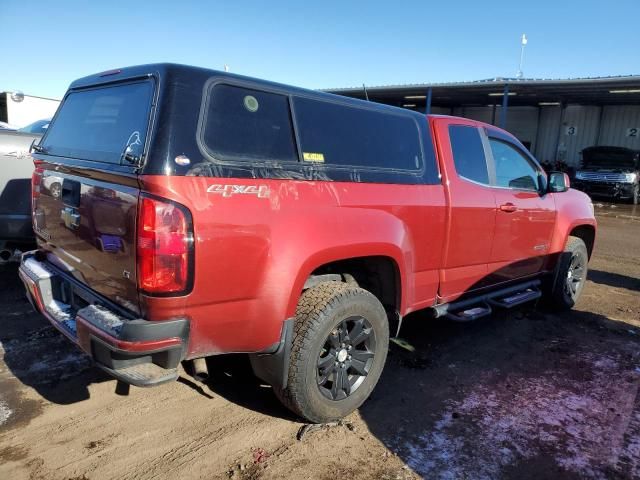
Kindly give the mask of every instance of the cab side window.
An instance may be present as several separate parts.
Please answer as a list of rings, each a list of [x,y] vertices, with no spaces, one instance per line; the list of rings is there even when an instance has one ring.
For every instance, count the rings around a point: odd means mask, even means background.
[[[515,148],[507,143],[490,137],[489,141],[495,165],[496,177],[496,186],[501,187],[523,190],[528,190],[537,191],[538,187],[538,171],[530,161],[520,152]]]
[[[475,127],[458,125],[453,125],[449,127],[449,134],[456,172],[461,177],[479,183],[489,185],[489,178],[487,164],[482,141],[479,129]]]
[[[420,170],[423,162],[420,135],[417,122],[412,115],[392,113],[302,97],[294,97],[296,121],[303,153],[303,161],[317,162],[328,165],[371,168],[381,168],[412,171]]]

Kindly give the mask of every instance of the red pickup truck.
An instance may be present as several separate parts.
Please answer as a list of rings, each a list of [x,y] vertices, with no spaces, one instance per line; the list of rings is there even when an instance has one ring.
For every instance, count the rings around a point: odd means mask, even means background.
[[[24,255],[19,272],[33,305],[112,376],[131,385],[150,386],[176,379],[181,361],[199,378],[207,375],[207,356],[247,352],[256,375],[271,386],[286,406],[313,423],[341,418],[362,404],[376,385],[387,357],[389,335],[397,335],[404,315],[424,308],[433,316],[468,321],[542,297],[559,308],[572,308],[583,287],[597,227],[589,197],[570,188],[565,174],[547,175],[517,139],[496,127],[463,118],[435,116],[199,68],[164,63],[112,70],[77,80],[70,87],[48,131],[32,152],[36,166],[32,188],[33,224],[40,248]],[[52,176],[62,185],[56,196],[45,187]]]

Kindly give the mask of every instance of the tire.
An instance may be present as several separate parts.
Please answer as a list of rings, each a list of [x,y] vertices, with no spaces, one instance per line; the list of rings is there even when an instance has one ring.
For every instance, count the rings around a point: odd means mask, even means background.
[[[287,388],[276,390],[276,394],[284,405],[298,415],[313,423],[323,423],[337,420],[344,417],[362,405],[377,384],[386,360],[389,340],[389,328],[386,313],[380,301],[369,292],[355,285],[332,281],[322,283],[304,292],[297,306],[290,360]]]
[[[61,184],[57,182],[56,182],[51,185],[50,190],[51,195],[55,198],[60,198],[61,194]]]
[[[557,264],[554,276],[554,281],[548,294],[549,303],[551,307],[557,310],[564,311],[568,310],[574,307],[582,292],[587,277],[588,269],[588,252],[585,244],[583,240],[577,237],[570,236],[564,250],[561,254]]]

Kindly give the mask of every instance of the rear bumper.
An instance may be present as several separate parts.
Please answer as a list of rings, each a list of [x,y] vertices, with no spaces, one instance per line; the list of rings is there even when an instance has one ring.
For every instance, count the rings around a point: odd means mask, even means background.
[[[155,322],[133,317],[75,280],[45,261],[38,261],[33,251],[23,255],[19,271],[19,275],[25,286],[28,298],[34,307],[41,313],[63,334],[91,357],[98,366],[120,380],[138,386],[151,386],[177,379],[177,367],[185,355],[189,334],[189,322],[185,319],[175,319]]]
[[[592,182],[577,180],[572,181],[572,187],[576,189],[584,192],[590,195],[613,198],[624,199],[628,199],[632,198],[635,184],[631,183]]]

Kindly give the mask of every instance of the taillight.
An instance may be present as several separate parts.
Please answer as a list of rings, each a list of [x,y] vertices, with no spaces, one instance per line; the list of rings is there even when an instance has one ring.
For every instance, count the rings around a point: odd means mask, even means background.
[[[32,212],[36,210],[37,204],[37,200],[40,195],[41,182],[43,175],[43,169],[36,167],[33,172],[32,176],[31,187]]]
[[[141,197],[139,207],[137,245],[138,279],[138,285],[141,290],[152,295],[169,295],[186,294],[190,290],[193,276],[193,237],[191,216],[187,208],[174,203],[149,197]]]

